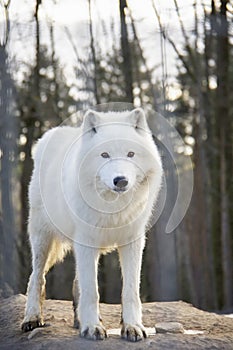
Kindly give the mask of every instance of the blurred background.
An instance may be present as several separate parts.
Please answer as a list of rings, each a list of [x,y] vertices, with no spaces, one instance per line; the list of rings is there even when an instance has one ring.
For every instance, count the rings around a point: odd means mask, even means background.
[[[181,224],[170,234],[165,234],[165,227],[177,195],[176,170],[168,154],[161,148],[169,195],[160,219],[148,234],[142,272],[141,296],[143,301],[185,300],[205,310],[233,310],[233,94],[233,1],[229,0],[127,0],[0,0],[0,295],[5,297],[15,293],[24,293],[31,270],[31,256],[27,233],[28,202],[27,195],[33,164],[31,156],[35,142],[45,131],[69,118],[75,119],[77,112],[96,104],[121,101],[144,107],[148,111],[157,110],[177,129],[184,141],[184,145],[173,150],[178,154],[192,159],[194,176],[194,189],[190,206]],[[101,302],[120,303],[121,278],[117,252],[101,258],[99,276]],[[55,266],[49,273],[47,279],[47,298],[71,299],[72,281],[74,274],[74,261],[71,253],[62,264]],[[188,170],[181,164],[179,170],[184,173]],[[172,139],[173,135],[169,134],[165,136]]]

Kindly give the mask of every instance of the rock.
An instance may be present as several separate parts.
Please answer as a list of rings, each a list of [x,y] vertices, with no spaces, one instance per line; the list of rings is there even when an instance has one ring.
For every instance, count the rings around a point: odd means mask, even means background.
[[[155,325],[156,333],[184,333],[184,329],[182,324],[178,322],[160,322],[162,323],[158,323]]]
[[[28,338],[29,340],[36,336],[37,335],[42,333],[42,329],[41,328],[37,328],[33,330],[32,330],[28,336]]]

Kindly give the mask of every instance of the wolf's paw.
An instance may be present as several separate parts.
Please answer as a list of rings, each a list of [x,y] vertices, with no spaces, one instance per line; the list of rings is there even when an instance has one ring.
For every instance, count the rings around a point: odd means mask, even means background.
[[[22,323],[21,328],[23,332],[26,332],[31,331],[36,328],[40,327],[44,327],[44,323],[41,318],[37,317],[39,318],[36,318],[36,319],[25,322]]]
[[[127,340],[132,342],[136,342],[142,340],[143,338],[147,338],[147,334],[145,328],[141,325],[137,325],[123,324],[121,331],[121,337]]]
[[[107,333],[105,329],[102,325],[92,325],[94,326],[89,326],[83,327],[83,329],[81,332],[81,337],[92,340],[105,340],[103,339],[107,338]]]

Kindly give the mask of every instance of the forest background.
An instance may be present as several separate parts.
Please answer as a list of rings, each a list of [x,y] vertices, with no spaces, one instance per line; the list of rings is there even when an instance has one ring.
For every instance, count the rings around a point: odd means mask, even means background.
[[[77,112],[97,104],[121,101],[144,107],[148,111],[156,110],[174,126],[185,142],[182,147],[177,146],[173,151],[192,159],[194,179],[193,196],[188,210],[181,224],[170,234],[165,234],[165,226],[177,196],[175,166],[162,149],[169,198],[166,202],[162,215],[149,233],[143,263],[141,293],[143,301],[162,300],[184,300],[206,310],[232,310],[233,306],[233,95],[233,2],[229,0],[198,0],[188,1],[168,0],[163,2],[156,0],[137,1],[115,0],[110,2],[102,0],[52,0],[18,1],[0,0],[0,7],[0,267],[0,293],[3,297],[18,292],[24,293],[31,270],[31,258],[27,232],[28,202],[27,193],[33,165],[31,155],[36,141],[45,131],[69,118],[75,119]],[[120,303],[121,279],[117,253],[102,257],[100,264],[99,278],[101,301],[112,303]],[[58,265],[49,272],[47,279],[47,298],[71,299],[72,281],[74,274],[74,261],[71,253],[62,264]],[[187,170],[181,163],[179,171],[183,172]]]

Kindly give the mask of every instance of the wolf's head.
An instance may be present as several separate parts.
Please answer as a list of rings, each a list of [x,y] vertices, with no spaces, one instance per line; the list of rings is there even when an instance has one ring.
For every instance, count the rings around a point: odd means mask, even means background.
[[[149,176],[157,175],[160,179],[162,171],[161,163],[157,148],[154,143],[152,136],[147,124],[144,112],[141,108],[137,108],[132,111],[100,113],[89,109],[84,117],[83,130],[83,146],[85,149],[85,155],[82,169],[85,170],[82,174],[88,182],[94,184],[99,193],[113,193],[124,194],[131,190],[135,190],[141,185],[148,181]]]

